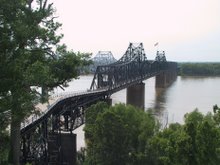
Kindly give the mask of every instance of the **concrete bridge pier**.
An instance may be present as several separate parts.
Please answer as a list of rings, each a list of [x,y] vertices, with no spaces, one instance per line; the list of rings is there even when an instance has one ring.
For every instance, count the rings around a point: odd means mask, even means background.
[[[169,71],[164,71],[166,72],[163,72],[160,74],[156,76],[156,81],[155,79],[156,85],[155,83],[156,88],[164,88],[168,86],[176,79],[177,75],[177,74],[174,70],[173,72]]]
[[[145,85],[142,81],[141,83],[130,86],[127,88],[126,103],[134,106],[144,110],[145,104]]]
[[[160,73],[162,74],[156,75],[155,84],[156,88],[165,88],[167,85],[167,76],[165,72]]]

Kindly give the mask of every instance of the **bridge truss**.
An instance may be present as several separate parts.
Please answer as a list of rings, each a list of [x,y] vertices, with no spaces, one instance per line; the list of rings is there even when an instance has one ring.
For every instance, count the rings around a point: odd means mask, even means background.
[[[139,83],[146,79],[161,73],[162,72],[176,69],[176,63],[172,62],[167,62],[165,56],[165,52],[160,53],[158,52],[155,60],[147,60],[147,58],[142,43],[134,44],[130,43],[124,55],[117,61],[111,64],[98,66],[94,75],[90,90],[80,94],[66,96],[58,100],[43,114],[35,120],[21,129],[21,164],[25,164],[28,162],[33,162],[36,164],[64,164],[65,161],[62,156],[62,148],[60,135],[63,133],[71,133],[85,122],[85,110],[91,105],[101,100],[105,101],[114,93],[131,85]]]
[[[124,55],[116,62],[108,65],[104,65],[98,66],[93,79],[90,89],[93,90],[102,89],[106,89],[110,92],[108,93],[113,93],[129,86],[135,84],[139,83],[148,78],[152,77],[165,71],[166,70],[170,70],[175,69],[176,65],[176,63],[172,62],[168,62],[166,61],[165,52],[163,51],[162,53],[158,52],[154,61],[150,60],[147,60],[147,58],[142,43],[135,43],[137,44],[130,43]]]
[[[38,119],[27,125],[21,129],[21,164],[26,164],[27,162],[31,163],[33,162],[40,165],[55,164],[63,164],[65,161],[62,156],[61,137],[59,136],[63,133],[70,133],[77,128],[82,125],[85,121],[85,110],[90,106],[95,103],[99,101],[104,101],[108,98],[108,94],[103,90],[99,90],[90,92],[83,93],[79,93],[76,95],[65,97],[56,101],[48,110],[48,111],[43,114]]]
[[[97,66],[102,65],[107,65],[113,63],[117,61],[114,57],[111,51],[99,51],[93,59],[92,57],[93,65],[92,63],[89,67],[90,72],[94,73],[96,70]]]

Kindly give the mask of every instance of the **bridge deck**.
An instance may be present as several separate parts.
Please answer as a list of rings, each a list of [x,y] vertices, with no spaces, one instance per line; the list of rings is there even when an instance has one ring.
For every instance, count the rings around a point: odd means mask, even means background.
[[[85,97],[97,94],[104,93],[109,89],[98,89],[96,90],[92,90],[94,91],[89,90],[72,92],[65,92],[57,94],[51,96],[49,100],[49,105],[47,104],[39,104],[38,103],[37,108],[40,109],[41,114],[39,115],[32,115],[25,120],[21,125],[21,133],[25,132],[27,130],[33,126],[36,125],[53,113],[53,109],[54,109],[56,105],[60,104],[63,100],[67,100],[72,98],[75,97]]]
[[[21,132],[22,142],[21,141],[22,160],[23,164],[32,161],[43,162],[47,164],[50,156],[48,150],[48,142],[50,135],[54,133],[58,134],[64,131],[72,133],[73,130],[85,123],[85,112],[88,107],[99,101],[105,101],[114,93],[120,90],[135,84],[140,83],[144,80],[162,73],[163,72],[176,72],[177,68],[177,64],[173,62],[167,62],[165,56],[158,53],[154,61],[152,60],[147,60],[142,43],[138,45],[134,45],[130,44],[124,55],[116,62],[112,64],[97,67],[91,86],[90,90],[74,93],[68,93],[62,94],[52,97],[50,103],[52,104],[39,116],[31,116],[22,126]],[[60,145],[61,138],[57,138],[56,144]],[[60,155],[60,152],[56,154],[57,159]]]

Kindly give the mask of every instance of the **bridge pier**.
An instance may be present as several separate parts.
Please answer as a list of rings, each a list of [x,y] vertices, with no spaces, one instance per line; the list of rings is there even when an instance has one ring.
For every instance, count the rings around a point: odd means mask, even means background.
[[[176,71],[165,71],[160,74],[156,76],[156,85],[155,83],[156,88],[164,88],[168,86],[176,79],[177,75]]]
[[[134,106],[144,110],[145,104],[145,85],[142,81],[141,83],[133,85],[128,87],[127,90],[126,103]]]
[[[76,134],[64,133],[59,133],[61,134],[55,133],[50,133],[48,139],[48,153],[49,155],[48,164],[52,164],[56,165],[63,164],[68,164],[75,165],[76,163],[76,153],[77,155],[76,146]]]

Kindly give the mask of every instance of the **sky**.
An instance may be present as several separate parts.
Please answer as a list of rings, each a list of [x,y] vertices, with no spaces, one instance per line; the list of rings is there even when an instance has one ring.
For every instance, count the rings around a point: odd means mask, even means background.
[[[100,51],[111,51],[118,60],[125,52],[130,42],[137,43],[142,42],[148,59],[154,59],[157,50],[165,51],[167,60],[171,61],[186,62],[220,62],[220,0],[64,0],[49,0],[53,2],[56,9],[56,16],[58,16],[58,20],[62,25],[61,31],[64,35],[62,42],[66,44],[68,48],[74,51],[93,53],[93,57]],[[155,48],[154,44],[158,42],[159,44]]]

